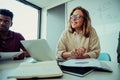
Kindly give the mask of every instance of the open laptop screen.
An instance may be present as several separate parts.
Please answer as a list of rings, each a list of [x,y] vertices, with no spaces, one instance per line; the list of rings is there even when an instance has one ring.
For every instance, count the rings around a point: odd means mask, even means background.
[[[51,60],[55,60],[56,59],[55,54],[54,52],[53,54],[53,52],[49,46],[46,40],[44,39],[39,39],[35,40],[25,40],[21,41],[21,42],[26,49],[29,53],[31,56],[32,57],[34,57],[32,58],[38,61],[42,61]]]

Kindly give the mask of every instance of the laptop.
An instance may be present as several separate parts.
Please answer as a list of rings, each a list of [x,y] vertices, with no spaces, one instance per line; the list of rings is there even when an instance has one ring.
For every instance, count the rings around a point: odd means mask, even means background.
[[[43,61],[52,60],[56,60],[55,53],[53,53],[53,52],[49,46],[46,40],[44,39],[38,39],[36,40],[22,40],[21,42],[26,49],[28,51],[32,58],[36,60],[37,61]]]

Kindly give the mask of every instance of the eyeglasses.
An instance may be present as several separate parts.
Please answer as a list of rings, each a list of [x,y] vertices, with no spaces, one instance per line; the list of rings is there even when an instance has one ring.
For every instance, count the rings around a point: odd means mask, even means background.
[[[79,18],[84,17],[78,14],[76,15],[72,15],[71,14],[70,19],[81,19]]]

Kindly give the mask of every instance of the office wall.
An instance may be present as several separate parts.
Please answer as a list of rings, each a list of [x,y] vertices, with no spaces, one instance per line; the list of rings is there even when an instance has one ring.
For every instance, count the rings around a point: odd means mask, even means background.
[[[117,51],[118,38],[118,34],[120,30],[120,14],[119,16],[120,12],[120,0],[74,0],[70,2],[69,2],[66,4],[67,8],[67,10],[66,10],[68,14],[67,16],[68,18],[69,14],[73,8],[77,6],[81,6],[88,10],[89,11],[92,22],[92,25],[96,30],[100,39],[101,49],[102,52],[107,52],[111,55],[112,61],[116,62],[117,57],[116,59],[117,54],[116,49]]]
[[[54,52],[56,52],[56,46],[62,31],[64,30],[65,26],[65,4],[64,4],[57,6],[53,8],[47,10],[47,21],[46,34],[46,38],[49,44],[53,51]]]

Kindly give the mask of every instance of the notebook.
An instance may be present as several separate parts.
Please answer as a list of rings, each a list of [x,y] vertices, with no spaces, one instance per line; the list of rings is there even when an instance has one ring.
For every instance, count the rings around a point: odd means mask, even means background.
[[[107,64],[106,64],[103,62],[101,62],[96,59],[93,59],[89,58],[91,59],[71,59],[64,62],[62,62],[58,65],[60,65],[62,70],[66,73],[67,73],[78,76],[82,76],[82,77],[87,75],[88,74],[94,71],[101,71],[108,72],[112,72],[111,66],[110,68]]]
[[[55,54],[56,53],[53,53],[50,47],[49,46],[49,45],[45,39],[39,39],[35,40],[22,40],[21,42],[26,49],[28,51],[32,58],[38,61],[44,61],[51,60],[55,60],[56,59]]]
[[[36,79],[51,78],[55,78],[60,77],[64,74],[63,73],[57,64],[57,61],[52,61],[54,60],[50,61],[45,61],[33,63],[27,62],[22,63],[16,68],[14,68],[10,73],[9,71],[8,78],[12,78],[23,79],[25,80],[30,79],[31,80],[32,78],[32,80]]]

